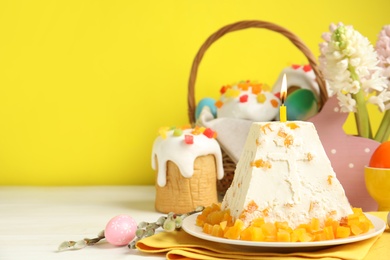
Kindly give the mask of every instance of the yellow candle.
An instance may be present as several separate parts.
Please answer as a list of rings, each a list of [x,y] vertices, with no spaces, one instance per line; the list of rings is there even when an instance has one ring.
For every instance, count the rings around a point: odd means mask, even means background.
[[[286,76],[284,73],[283,77],[281,89],[280,96],[282,104],[281,104],[279,113],[280,121],[281,122],[286,122],[287,120],[287,108],[284,104],[285,100],[287,96],[287,85]]]
[[[287,120],[286,106],[283,103],[280,107],[280,122],[286,122]]]

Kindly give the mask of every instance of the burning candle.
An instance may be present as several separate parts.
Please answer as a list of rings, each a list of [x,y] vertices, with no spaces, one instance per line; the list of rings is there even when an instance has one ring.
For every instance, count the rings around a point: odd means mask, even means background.
[[[287,96],[287,86],[286,75],[284,74],[283,76],[281,90],[280,96],[282,104],[281,103],[280,110],[280,122],[286,122],[287,120],[287,109],[285,105],[284,104],[285,100]]]

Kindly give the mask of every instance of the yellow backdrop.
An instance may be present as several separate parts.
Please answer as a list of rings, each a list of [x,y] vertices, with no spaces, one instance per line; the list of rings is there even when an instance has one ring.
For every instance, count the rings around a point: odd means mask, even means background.
[[[26,1],[0,1],[0,185],[80,185],[103,184],[154,184],[154,176],[150,161],[152,144],[160,126],[182,125],[188,122],[187,113],[187,83],[192,60],[203,41],[212,33],[224,25],[241,20],[250,19],[266,20],[282,25],[300,36],[317,57],[321,35],[333,21],[351,24],[374,43],[383,25],[390,23],[390,2],[386,0],[368,1],[364,0],[294,1],[229,0],[219,1],[126,1],[73,0],[67,1]],[[258,80],[272,85],[283,68],[292,63],[307,63],[301,53],[283,37],[265,30],[251,29],[230,34],[216,42],[208,51],[200,67],[196,91],[197,101],[203,97],[217,97],[221,85],[244,79]],[[354,128],[347,125],[347,131],[353,132]]]

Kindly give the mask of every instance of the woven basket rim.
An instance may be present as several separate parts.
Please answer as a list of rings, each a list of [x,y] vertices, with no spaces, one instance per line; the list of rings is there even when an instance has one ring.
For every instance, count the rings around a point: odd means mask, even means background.
[[[319,103],[319,108],[322,108],[328,98],[328,95],[324,78],[319,68],[318,67],[316,59],[314,55],[303,41],[295,34],[283,27],[271,22],[259,20],[244,20],[224,26],[209,36],[199,49],[193,61],[188,82],[188,113],[189,121],[193,126],[196,122],[195,113],[196,106],[195,97],[195,87],[198,69],[203,57],[211,45],[216,41],[228,33],[245,29],[254,28],[267,29],[271,31],[279,33],[289,39],[291,43],[297,47],[306,57],[316,77],[316,81],[319,87],[320,98]]]

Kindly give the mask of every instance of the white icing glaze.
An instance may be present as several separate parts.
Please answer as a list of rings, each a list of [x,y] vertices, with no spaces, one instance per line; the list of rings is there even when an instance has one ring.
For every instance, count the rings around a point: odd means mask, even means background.
[[[309,122],[295,121],[283,123],[279,122],[259,123],[252,124],[244,149],[236,168],[233,183],[226,193],[222,203],[222,209],[229,208],[232,216],[236,219],[240,217],[250,203],[255,203],[258,208],[252,212],[246,212],[243,221],[248,226],[252,220],[263,216],[266,222],[287,221],[290,227],[294,228],[303,223],[309,223],[312,218],[317,218],[323,223],[328,216],[338,220],[352,213],[350,205],[344,191],[333,170],[313,124]],[[253,166],[253,162],[260,159],[271,164],[270,168]],[[299,127],[293,129],[287,125],[292,123]],[[286,145],[286,140],[293,140]],[[293,139],[285,139],[289,136]]]
[[[222,107],[217,109],[217,118],[225,117],[245,119],[253,121],[269,121],[275,119],[276,116],[279,110],[280,100],[272,93],[268,91],[262,91],[261,94],[265,95],[266,100],[262,103],[257,102],[257,94],[252,94],[252,88],[250,87],[246,90],[239,89],[237,86],[233,86],[231,89],[240,90],[240,94],[236,97],[226,97],[225,94],[221,95],[220,99],[223,103]],[[239,99],[242,95],[248,95],[248,99],[247,102],[240,102]],[[275,108],[271,103],[270,100],[275,100],[278,104]]]
[[[186,178],[192,177],[194,170],[194,162],[197,157],[210,154],[214,155],[216,162],[217,178],[222,179],[224,174],[222,162],[222,156],[220,147],[217,141],[213,138],[209,138],[203,134],[195,135],[191,134],[192,129],[183,130],[183,134],[179,136],[173,136],[173,130],[167,132],[167,137],[165,140],[159,135],[154,142],[152,152],[152,168],[156,171],[156,156],[158,161],[158,169],[157,184],[161,187],[166,186],[166,165],[168,161],[171,161],[177,165],[182,175]],[[186,134],[193,136],[193,144],[187,144],[183,141]]]

